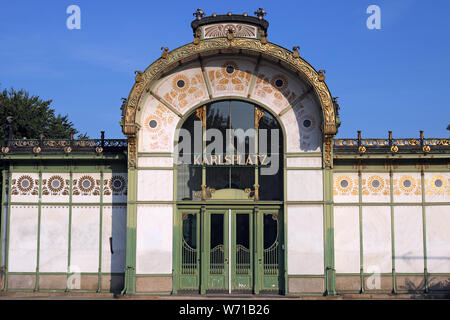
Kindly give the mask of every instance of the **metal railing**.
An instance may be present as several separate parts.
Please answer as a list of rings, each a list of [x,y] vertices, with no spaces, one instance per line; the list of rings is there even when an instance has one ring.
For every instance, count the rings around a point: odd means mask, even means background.
[[[334,152],[337,154],[361,154],[370,153],[374,154],[393,153],[450,153],[450,138],[424,138],[422,130],[419,138],[402,138],[394,139],[390,130],[388,139],[376,138],[361,138],[361,131],[358,131],[358,137],[355,139],[343,138],[345,139],[334,139],[333,142]]]

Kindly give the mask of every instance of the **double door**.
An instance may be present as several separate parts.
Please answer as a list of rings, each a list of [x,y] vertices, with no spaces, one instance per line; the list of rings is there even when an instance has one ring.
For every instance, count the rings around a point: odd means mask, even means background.
[[[282,289],[283,265],[284,260],[282,239],[283,239],[281,216],[278,208],[274,209],[234,208],[208,208],[204,209],[180,209],[179,213],[181,217],[181,244],[179,252],[179,291],[197,291],[201,293],[255,293],[267,292],[277,293]]]

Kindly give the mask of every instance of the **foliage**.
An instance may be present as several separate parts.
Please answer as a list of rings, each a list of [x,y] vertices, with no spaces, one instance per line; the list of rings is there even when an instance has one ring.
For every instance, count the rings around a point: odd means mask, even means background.
[[[7,88],[0,92],[0,140],[3,144],[4,136],[4,129],[7,122],[7,117],[11,116],[13,118],[12,123],[14,127],[14,139],[21,139],[25,138],[32,139],[38,139],[42,133],[44,138],[67,139],[79,133],[74,127],[74,124],[69,120],[67,115],[63,116],[59,114],[55,115],[55,110],[50,107],[52,100],[43,100],[38,96],[32,96],[26,91],[22,89],[17,91],[12,88],[8,92]],[[78,138],[84,139],[88,138],[86,134],[79,134]]]

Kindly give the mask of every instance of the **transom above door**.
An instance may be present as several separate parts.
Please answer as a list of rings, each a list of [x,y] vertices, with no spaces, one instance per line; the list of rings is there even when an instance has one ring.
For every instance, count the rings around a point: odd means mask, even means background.
[[[188,201],[211,200],[217,197],[229,196],[228,191],[239,194],[239,199],[283,201],[283,135],[281,127],[276,117],[260,106],[245,101],[235,100],[222,100],[207,104],[196,109],[187,117],[179,131],[178,140],[175,147],[177,178],[177,200]]]
[[[178,209],[178,215],[181,227],[179,257],[178,288],[179,292],[218,293],[228,294],[233,293],[242,293],[257,294],[263,292],[279,293],[283,288],[283,265],[284,259],[282,239],[282,224],[280,220],[279,209],[271,209],[255,210],[251,208],[207,208],[202,210],[190,209]]]

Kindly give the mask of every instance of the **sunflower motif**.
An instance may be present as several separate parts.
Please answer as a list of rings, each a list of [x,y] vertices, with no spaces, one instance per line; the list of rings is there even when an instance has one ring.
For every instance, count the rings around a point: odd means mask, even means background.
[[[22,175],[17,181],[17,186],[18,188],[21,192],[26,194],[27,193],[34,187],[34,182],[31,176],[27,175]]]
[[[286,89],[288,85],[288,81],[286,77],[285,76],[281,74],[276,74],[278,75],[273,76],[271,80],[271,82],[272,86],[273,86],[279,90],[282,91]]]
[[[47,182],[47,187],[54,193],[58,193],[63,189],[64,185],[64,180],[62,177],[58,176],[55,175],[50,177]]]
[[[122,176],[114,176],[110,179],[109,184],[110,188],[116,193],[119,193],[123,191],[126,185],[126,182],[124,177]]]
[[[406,193],[410,193],[411,192],[415,189],[416,185],[416,183],[415,179],[408,175],[401,177],[399,181],[399,186],[402,191]]]
[[[78,184],[78,186],[80,190],[84,193],[88,193],[91,192],[95,185],[95,181],[92,177],[88,176],[83,176],[79,179]]]
[[[382,191],[384,187],[384,179],[379,176],[375,175],[373,176],[371,176],[368,180],[368,186],[372,193],[377,193]]]
[[[172,81],[172,88],[176,90],[182,92],[186,91],[190,87],[190,83],[189,78],[184,75],[180,74],[175,77],[174,78]]]
[[[230,78],[234,77],[239,69],[238,65],[235,62],[231,61],[227,61],[222,65],[222,69],[221,71],[224,77]]]
[[[338,190],[342,193],[348,193],[352,190],[353,184],[352,179],[348,176],[340,176],[336,181],[336,186]]]
[[[446,179],[441,175],[436,175],[438,176],[434,176],[431,180],[430,185],[433,190],[433,191],[438,193],[443,192],[446,188]]]

